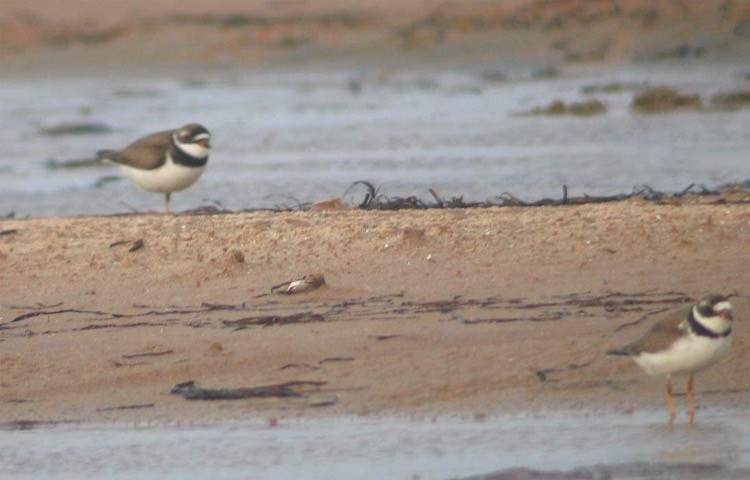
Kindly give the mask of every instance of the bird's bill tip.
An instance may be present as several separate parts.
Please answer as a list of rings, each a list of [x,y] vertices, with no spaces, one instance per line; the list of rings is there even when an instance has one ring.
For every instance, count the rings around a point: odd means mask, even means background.
[[[723,301],[716,303],[713,308],[717,315],[724,319],[733,320],[733,305],[727,300],[723,300]]]
[[[731,309],[725,309],[718,312],[718,316],[724,319],[729,320],[733,320],[733,314]]]

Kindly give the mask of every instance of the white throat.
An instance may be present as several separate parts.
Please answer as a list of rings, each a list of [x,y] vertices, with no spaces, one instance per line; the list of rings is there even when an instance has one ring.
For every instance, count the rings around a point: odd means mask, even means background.
[[[205,147],[198,143],[182,143],[177,139],[176,135],[173,135],[173,140],[176,146],[183,152],[189,156],[197,159],[201,159],[207,157],[210,152],[210,148]]]
[[[701,315],[697,307],[693,307],[693,315],[696,321],[713,333],[721,336],[731,329],[731,322],[730,320],[717,315],[708,317]],[[732,305],[728,302],[721,302],[713,308],[720,310],[732,310]]]

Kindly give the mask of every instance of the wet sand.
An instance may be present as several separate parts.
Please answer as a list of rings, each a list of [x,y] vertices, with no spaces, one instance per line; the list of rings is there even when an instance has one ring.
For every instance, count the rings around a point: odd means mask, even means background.
[[[711,291],[732,294],[738,311],[735,342],[729,358],[697,378],[698,408],[747,407],[750,402],[746,321],[750,278],[746,254],[750,229],[750,207],[744,203],[724,203],[711,196],[673,204],[659,204],[636,200],[607,204],[556,207],[407,211],[352,211],[263,212],[206,216],[153,214],[110,217],[0,219],[0,421],[165,422],[221,422],[233,419],[310,417],[319,415],[440,414],[460,413],[481,416],[500,413],[546,411],[625,412],[663,409],[663,380],[648,378],[631,362],[604,360],[603,351],[634,338],[664,310],[680,306]],[[190,380],[209,388],[238,388],[297,381],[326,382],[299,398],[191,402],[169,392],[175,384]],[[324,274],[328,286],[312,292],[286,296],[269,294],[271,286],[312,273]],[[687,421],[684,396],[678,398],[679,422]]]

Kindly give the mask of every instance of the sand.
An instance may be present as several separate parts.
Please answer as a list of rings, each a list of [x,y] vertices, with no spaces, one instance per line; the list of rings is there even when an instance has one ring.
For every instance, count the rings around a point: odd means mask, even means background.
[[[357,210],[167,216],[154,214],[111,217],[0,219],[0,422],[41,421],[204,423],[264,416],[270,418],[323,415],[433,415],[563,410],[624,412],[663,408],[663,380],[646,378],[630,361],[605,361],[603,351],[639,336],[662,313],[713,291],[732,295],[738,311],[732,354],[696,381],[699,407],[749,407],[747,316],[750,278],[746,252],[750,231],[750,208],[746,202],[728,203],[704,198],[674,205],[636,201],[582,206],[378,212]],[[750,58],[745,25],[750,14],[742,2],[542,1],[491,2],[467,0],[441,5],[419,0],[370,3],[271,1],[66,2],[10,0],[0,3],[0,75],[44,76],[69,74],[216,73],[232,70],[359,68],[497,68],[500,60],[522,59],[528,65],[596,64],[636,60]],[[190,380],[209,388],[249,387],[295,381],[326,382],[300,398],[191,402],[169,392],[175,384]],[[269,294],[272,286],[312,273],[324,274],[328,286],[308,293],[286,296]],[[685,398],[677,398],[683,421]]]
[[[529,208],[513,207],[459,210],[262,212],[205,216],[159,214],[88,218],[0,219],[0,343],[0,421],[213,422],[264,416],[271,418],[322,415],[426,415],[575,410],[616,412],[663,408],[663,380],[647,378],[632,362],[604,360],[603,351],[639,336],[661,313],[712,291],[731,294],[738,310],[733,351],[726,360],[696,379],[699,408],[746,407],[750,403],[746,316],[750,275],[745,253],[750,235],[750,206],[706,197],[683,204],[657,204],[636,200],[608,204]],[[190,380],[209,388],[249,387],[294,381],[318,381],[326,384],[303,398],[220,401],[189,401],[169,393],[174,384]],[[324,274],[328,286],[310,292],[287,296],[268,293],[274,285],[312,273]],[[129,251],[139,239],[143,247]]]

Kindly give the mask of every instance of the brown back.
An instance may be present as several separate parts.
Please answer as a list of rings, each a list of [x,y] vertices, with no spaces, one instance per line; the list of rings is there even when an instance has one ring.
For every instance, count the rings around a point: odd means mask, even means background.
[[[154,133],[146,136],[138,140],[124,148],[107,154],[106,158],[113,162],[147,170],[152,170],[161,166],[165,161],[167,149],[171,143],[172,130]]]
[[[688,324],[687,319],[692,307],[678,310],[671,313],[654,324],[651,328],[644,336],[632,343],[627,345],[620,350],[631,355],[637,355],[642,352],[651,353],[658,351],[667,349],[677,338],[688,334]]]

